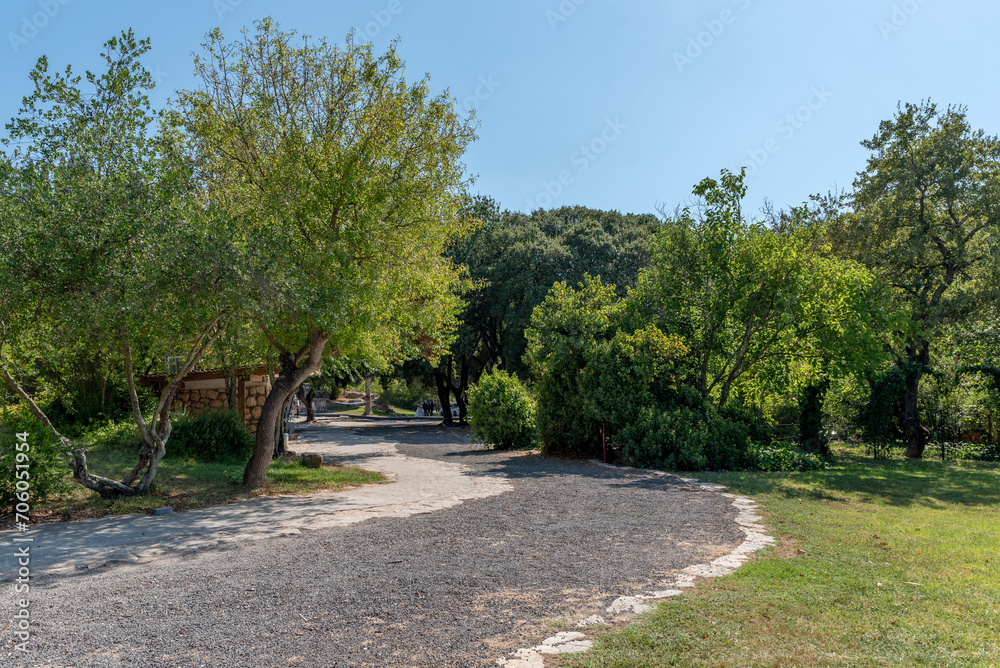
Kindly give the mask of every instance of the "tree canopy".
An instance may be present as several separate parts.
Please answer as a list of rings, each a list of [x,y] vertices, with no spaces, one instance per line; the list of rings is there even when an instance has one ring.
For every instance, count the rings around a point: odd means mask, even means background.
[[[273,448],[273,427],[284,403],[307,376],[319,369],[328,343],[335,352],[363,348],[388,359],[406,345],[434,346],[448,339],[449,321],[458,303],[451,288],[458,279],[457,271],[442,253],[448,242],[463,231],[463,218],[458,215],[466,184],[460,159],[475,134],[447,94],[432,96],[427,79],[408,83],[394,44],[381,56],[349,35],[341,46],[283,31],[272,19],[264,19],[230,43],[218,29],[209,34],[196,64],[202,87],[181,93],[176,119],[184,128],[205,180],[208,199],[237,221],[239,242],[250,259],[254,286],[252,318],[281,353],[281,371],[260,418],[255,452],[243,479],[248,486],[261,485]]]
[[[35,92],[25,98],[19,115],[7,127],[13,149],[3,170],[3,199],[9,214],[0,224],[3,248],[3,332],[14,353],[23,352],[22,367],[54,348],[75,346],[91,337],[114,342],[124,365],[133,414],[145,442],[137,467],[121,483],[88,473],[84,451],[77,450],[74,462],[76,480],[106,496],[143,493],[151,483],[171,432],[169,409],[177,382],[203,355],[238,302],[238,291],[233,290],[235,257],[223,227],[195,201],[191,167],[157,124],[158,117],[145,93],[156,84],[140,62],[150,43],[127,32],[105,43],[106,72],[75,75],[69,66],[64,72],[49,73],[47,58],[41,58],[31,74]],[[134,351],[168,346],[186,350],[186,365],[160,397],[150,420],[144,416],[135,388]],[[5,367],[5,380],[51,428],[51,423]],[[34,345],[26,349],[22,345],[30,337]]]
[[[970,127],[963,107],[950,107],[940,113],[934,103],[901,105],[894,119],[882,122],[875,136],[861,144],[871,152],[866,169],[858,174],[846,211],[836,220],[834,239],[840,252],[863,263],[893,287],[893,299],[908,319],[887,341],[905,378],[904,425],[908,456],[921,457],[928,438],[927,429],[921,425],[918,406],[920,378],[932,367],[932,348],[948,326],[979,317],[984,308],[1000,296],[996,270],[1000,261],[1000,140]]]
[[[853,371],[880,356],[879,342],[874,333],[885,319],[878,287],[862,265],[833,258],[821,229],[810,224],[805,208],[793,210],[766,223],[747,219],[740,205],[746,192],[742,175],[723,171],[720,180],[704,179],[693,191],[704,202],[696,217],[689,208],[667,221],[655,245],[651,266],[642,272],[636,290],[628,297],[633,319],[657,323],[664,331],[680,335],[690,348],[691,382],[706,401],[711,397],[722,408],[738,393],[755,406],[763,395],[789,389],[794,372],[810,374]]]

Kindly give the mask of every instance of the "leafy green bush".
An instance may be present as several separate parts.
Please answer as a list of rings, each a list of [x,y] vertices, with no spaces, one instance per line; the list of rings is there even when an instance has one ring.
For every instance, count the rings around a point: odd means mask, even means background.
[[[802,452],[793,443],[785,441],[776,441],[768,445],[753,443],[750,449],[752,460],[750,468],[763,471],[804,471],[821,469],[825,467],[823,460],[818,454]]]
[[[675,370],[677,360],[687,353],[687,349],[679,337],[666,335],[652,324],[632,333],[620,329],[610,340],[595,342],[586,353],[586,365],[582,372],[580,388],[585,397],[588,411],[605,425],[609,433],[613,434],[633,423],[642,407],[660,405],[683,405],[677,393],[683,392],[678,385]]]
[[[537,381],[535,388],[538,403],[537,422],[539,436],[544,454],[565,457],[593,457],[601,454],[601,424],[591,407],[592,402],[583,388],[583,374],[589,352],[608,337],[618,302],[614,287],[602,284],[599,278],[587,276],[577,289],[562,282],[553,285],[546,299],[533,311],[531,325],[525,333],[528,343],[527,363]]]
[[[472,432],[479,441],[499,449],[519,449],[533,446],[536,438],[535,425],[535,404],[526,389],[516,377],[500,370],[483,375],[478,383],[469,390],[469,416]]]
[[[21,406],[0,410],[0,508],[5,512],[12,510],[19,503],[26,503],[31,506],[68,489],[69,458],[56,437],[38,420]],[[17,434],[27,434],[28,449],[17,447],[22,443]],[[28,469],[17,469],[19,463],[28,465]]]
[[[615,435],[611,445],[621,448],[623,460],[628,465],[637,467],[676,470],[699,470],[705,468],[707,460],[703,452],[704,436],[699,428],[697,411],[683,408],[668,412],[651,407],[641,409],[637,420]]]
[[[138,452],[144,443],[138,428],[134,421],[129,418],[118,422],[108,422],[96,427],[92,428],[83,435],[80,440],[87,447],[102,447],[113,450],[131,452]]]
[[[173,429],[167,445],[167,457],[191,458],[204,462],[220,462],[224,463],[245,461],[250,457],[254,446],[254,437],[242,422],[235,411],[226,410],[205,411],[195,416],[180,415],[173,420]]]
[[[643,468],[659,468],[673,470],[727,470],[747,468],[752,462],[750,433],[746,425],[710,411],[681,407],[665,410],[647,406],[641,410],[637,420],[614,436],[612,445],[620,447],[625,464]]]
[[[535,389],[537,400],[537,431],[544,453],[549,456],[564,457],[596,457],[601,451],[601,425],[588,413],[586,397],[580,390],[580,375],[583,364],[582,356],[565,355],[548,361],[545,371],[538,379]]]
[[[129,422],[132,414],[131,404],[128,392],[124,385],[110,381],[102,394],[84,381],[70,382],[44,386],[36,397],[37,403],[60,432],[73,439],[77,439],[94,429],[109,422]],[[150,389],[141,386],[137,388],[139,401],[143,411],[147,414],[154,408],[157,400]]]

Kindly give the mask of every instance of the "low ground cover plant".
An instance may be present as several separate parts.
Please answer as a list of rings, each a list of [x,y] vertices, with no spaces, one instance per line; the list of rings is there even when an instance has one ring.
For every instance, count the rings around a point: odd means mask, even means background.
[[[825,459],[815,453],[802,452],[794,443],[786,441],[775,441],[769,445],[751,444],[749,451],[752,464],[749,468],[761,471],[806,471],[822,469],[826,466]]]

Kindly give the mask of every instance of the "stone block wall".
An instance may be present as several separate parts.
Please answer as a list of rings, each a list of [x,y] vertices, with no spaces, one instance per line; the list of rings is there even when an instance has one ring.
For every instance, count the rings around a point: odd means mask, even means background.
[[[244,422],[248,427],[252,433],[256,432],[257,425],[266,399],[269,388],[263,383],[258,384],[247,384],[245,388],[245,397],[243,415]]]
[[[210,409],[224,409],[228,407],[227,393],[224,387],[220,389],[179,389],[175,395],[172,410],[176,412],[186,412],[190,414],[197,414]]]
[[[228,396],[224,386],[216,388],[203,388],[194,389],[183,387],[177,391],[172,406],[172,411],[176,413],[184,412],[194,416],[208,410],[223,410],[228,408]],[[262,410],[269,388],[267,381],[245,381],[240,383],[243,393],[242,405],[242,418],[251,433],[255,433]]]

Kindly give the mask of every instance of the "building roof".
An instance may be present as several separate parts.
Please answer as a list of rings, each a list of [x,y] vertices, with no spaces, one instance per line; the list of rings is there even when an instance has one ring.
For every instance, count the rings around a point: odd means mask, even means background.
[[[226,374],[226,369],[213,369],[211,370],[196,370],[188,373],[182,380],[182,382],[189,382],[203,380],[224,379]],[[144,386],[153,386],[166,383],[172,375],[164,373],[139,376],[139,383]],[[253,367],[242,367],[237,370],[237,376],[252,375],[267,375],[271,369],[265,365]]]

